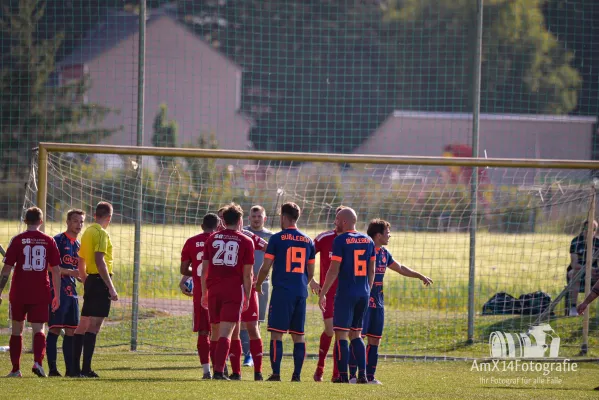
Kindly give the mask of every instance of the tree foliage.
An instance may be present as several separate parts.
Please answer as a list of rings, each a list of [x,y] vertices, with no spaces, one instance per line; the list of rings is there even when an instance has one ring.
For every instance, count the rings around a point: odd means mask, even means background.
[[[156,115],[154,121],[153,126],[152,145],[156,147],[177,147],[178,125],[176,121],[168,119],[168,106],[165,104],[161,104],[159,110]],[[161,170],[173,165],[174,159],[173,157],[161,156],[156,157]]]
[[[22,173],[26,171],[27,155],[31,153],[30,148],[42,141],[86,143],[96,141],[113,133],[116,129],[99,128],[98,125],[111,110],[96,104],[87,104],[83,98],[90,85],[87,77],[61,86],[50,84],[52,75],[55,71],[55,57],[64,35],[60,33],[49,39],[36,39],[37,25],[44,15],[44,3],[38,0],[21,0],[17,9],[5,8],[0,23],[0,30],[11,39],[10,50],[0,72],[0,158],[5,179],[12,168]]]

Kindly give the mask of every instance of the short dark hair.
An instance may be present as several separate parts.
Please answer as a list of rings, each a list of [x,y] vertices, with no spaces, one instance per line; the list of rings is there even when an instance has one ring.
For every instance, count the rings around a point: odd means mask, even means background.
[[[301,212],[300,207],[296,204],[292,202],[287,202],[281,206],[281,215],[285,215],[293,221],[297,221],[299,219]]]
[[[37,207],[31,207],[27,209],[25,214],[24,221],[27,225],[35,225],[40,223],[40,222],[43,218],[43,213],[41,209]]]
[[[243,211],[241,207],[234,203],[232,203],[224,209],[223,214],[223,219],[226,226],[230,226],[235,225],[239,223],[243,216]]]
[[[78,215],[82,216],[85,221],[85,218],[86,214],[83,210],[79,209],[70,209],[67,213],[67,220],[70,220],[73,215]]]
[[[251,207],[250,212],[258,212],[265,213],[265,210],[263,206],[259,205],[255,205]]]
[[[212,230],[216,229],[219,220],[218,216],[214,213],[207,213],[203,218],[202,224],[202,228],[205,230]]]
[[[102,201],[97,204],[96,208],[95,213],[96,218],[103,218],[108,216],[112,214],[113,212],[113,207],[110,203]]]
[[[367,229],[367,233],[373,240],[376,234],[384,234],[386,228],[390,228],[390,223],[384,220],[380,219],[374,219],[370,221],[370,222]]]
[[[217,214],[221,214],[225,212],[224,211],[229,207],[227,206],[223,206],[221,207],[217,210]]]

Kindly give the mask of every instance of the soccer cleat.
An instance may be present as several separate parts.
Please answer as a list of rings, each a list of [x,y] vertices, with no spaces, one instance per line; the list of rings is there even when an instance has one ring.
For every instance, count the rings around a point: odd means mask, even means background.
[[[36,362],[32,368],[32,372],[39,377],[47,378],[45,377],[47,377],[43,368],[40,364]]]
[[[204,373],[202,379],[204,380],[208,380],[212,379],[212,376],[210,372],[206,372],[208,373]]]
[[[375,378],[372,378],[374,379],[368,381],[368,384],[372,384],[381,385],[383,384]]]
[[[50,370],[48,374],[48,377],[62,377],[62,376],[59,371],[54,369],[55,370]]]
[[[221,372],[215,372],[213,378],[211,379],[216,380],[223,380],[228,381],[230,380],[228,376]]]
[[[358,377],[355,383],[358,384],[368,384],[368,380],[367,380],[366,376],[362,376]]]
[[[16,370],[18,371],[12,371],[7,375],[5,376],[8,378],[21,378],[22,376],[22,374],[20,370]]]
[[[254,365],[253,359],[251,355],[246,355],[243,362],[243,366],[246,367],[253,367]]]
[[[276,374],[272,374],[267,380],[269,382],[280,382],[281,380],[280,375]]]
[[[92,370],[89,371],[81,373],[81,376],[87,378],[99,378],[99,375]]]
[[[225,364],[224,368],[223,375],[228,377],[229,375],[228,368],[226,364]]]
[[[241,375],[237,373],[234,373],[229,376],[230,381],[231,380],[236,381],[241,381],[242,379]]]
[[[313,378],[315,382],[322,382],[323,380],[323,373],[322,369],[318,368],[317,369],[314,374]]]
[[[332,383],[349,383],[349,380],[343,378],[339,376],[332,379]]]
[[[356,384],[357,382],[357,378],[354,376],[350,378],[349,381],[350,384]]]
[[[291,380],[291,382],[301,382],[300,375],[294,374],[293,373]]]
[[[264,381],[263,376],[261,372],[255,372],[254,375],[254,381]]]

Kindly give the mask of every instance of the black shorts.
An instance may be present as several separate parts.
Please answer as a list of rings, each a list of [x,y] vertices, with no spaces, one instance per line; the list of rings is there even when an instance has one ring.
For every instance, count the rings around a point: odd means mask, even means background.
[[[99,274],[91,274],[88,275],[84,285],[83,308],[82,306],[81,316],[94,317],[108,317],[110,310],[111,302],[108,288]]]

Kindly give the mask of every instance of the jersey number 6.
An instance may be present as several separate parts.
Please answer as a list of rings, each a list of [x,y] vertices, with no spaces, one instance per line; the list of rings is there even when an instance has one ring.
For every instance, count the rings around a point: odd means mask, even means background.
[[[359,257],[365,254],[366,250],[360,249],[362,250],[354,250],[354,272],[355,276],[366,276],[367,274],[367,263],[365,260],[361,260]]]

